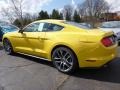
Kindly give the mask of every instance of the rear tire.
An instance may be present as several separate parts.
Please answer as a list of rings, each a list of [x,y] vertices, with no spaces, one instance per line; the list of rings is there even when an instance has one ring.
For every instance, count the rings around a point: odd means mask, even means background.
[[[59,47],[55,49],[52,54],[52,58],[54,66],[61,72],[70,74],[71,73],[75,72],[77,70],[78,66],[78,61],[75,55],[69,48],[63,47]]]
[[[11,44],[9,40],[8,39],[4,39],[3,41],[3,45],[5,52],[9,55],[13,54],[14,52]]]

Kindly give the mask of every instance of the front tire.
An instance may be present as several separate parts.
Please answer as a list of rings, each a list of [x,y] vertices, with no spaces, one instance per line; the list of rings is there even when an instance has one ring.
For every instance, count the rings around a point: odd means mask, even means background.
[[[3,42],[4,49],[7,54],[10,55],[14,53],[13,50],[12,46],[9,40],[8,39],[4,39]]]
[[[78,67],[78,63],[77,59],[75,55],[69,48],[63,47],[59,47],[55,49],[52,54],[52,58],[54,66],[61,72],[66,73],[71,73],[75,72],[75,71]]]

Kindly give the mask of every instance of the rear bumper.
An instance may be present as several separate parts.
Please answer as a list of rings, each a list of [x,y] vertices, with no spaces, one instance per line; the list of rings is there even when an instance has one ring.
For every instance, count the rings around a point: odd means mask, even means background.
[[[81,60],[80,63],[80,67],[86,67],[97,68],[101,67],[106,64],[112,61],[113,61],[116,56],[117,55],[113,54],[112,55],[99,58],[89,58],[89,60]]]
[[[79,67],[82,67],[87,68],[85,67],[95,68],[96,67],[97,68],[101,67],[107,63],[113,60],[114,60],[114,59],[117,55],[116,51],[117,47],[117,44],[114,45],[108,48],[102,47],[102,46],[98,44],[99,45],[90,45],[92,46],[85,49],[85,50],[81,52],[81,51],[77,54],[79,65]]]

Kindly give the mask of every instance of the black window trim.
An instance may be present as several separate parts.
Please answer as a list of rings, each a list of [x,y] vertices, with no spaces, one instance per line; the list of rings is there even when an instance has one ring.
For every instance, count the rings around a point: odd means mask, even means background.
[[[54,24],[62,27],[64,28],[58,31],[40,31],[43,32],[57,32],[62,31],[65,27],[66,26],[56,24],[56,23],[44,22],[40,22],[38,23],[43,23]],[[39,32],[39,31],[38,30],[38,32]]]
[[[29,27],[30,25],[39,23],[40,26],[40,22],[34,22],[32,23],[31,23],[27,25],[22,29],[24,32],[28,32],[24,30],[26,29],[25,28]]]
[[[27,25],[23,28],[24,33],[26,31],[24,29],[31,25],[32,24],[34,24],[39,23],[40,26],[40,23],[42,23],[46,24],[45,23],[58,25],[59,26],[64,27],[60,30],[58,31],[62,31],[65,27],[66,26],[55,24],[55,23],[43,22],[42,22],[35,22],[31,23]],[[38,32],[59,32],[57,31],[35,31]]]

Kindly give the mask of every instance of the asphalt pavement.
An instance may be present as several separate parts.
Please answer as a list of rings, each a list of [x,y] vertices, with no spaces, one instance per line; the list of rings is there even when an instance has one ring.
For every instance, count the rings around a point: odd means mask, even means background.
[[[99,69],[79,69],[75,74],[69,75],[64,74],[57,71],[53,66],[51,62],[49,62],[31,57],[19,54],[12,55],[7,55],[1,47],[0,48],[0,90],[120,90],[120,48],[118,48],[118,57],[111,62],[108,67],[104,67]]]

